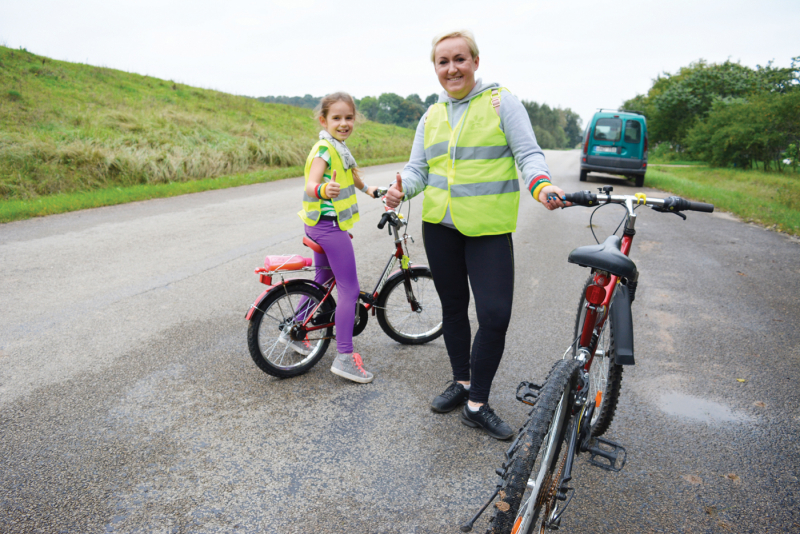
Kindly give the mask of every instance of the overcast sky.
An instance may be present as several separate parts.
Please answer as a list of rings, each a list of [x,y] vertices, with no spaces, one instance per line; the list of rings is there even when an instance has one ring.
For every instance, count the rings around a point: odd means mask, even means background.
[[[608,1],[560,0],[549,1],[461,0],[446,3],[429,0],[386,1],[341,0],[337,2],[317,0],[231,0],[226,2],[151,0],[124,1],[104,0],[0,0],[0,44],[63,60],[108,67],[173,80],[181,83],[249,96],[323,94],[342,89],[360,98],[385,92],[425,96],[441,90],[429,59],[431,37],[446,30],[465,28],[474,31],[480,50],[479,78],[504,85],[521,98],[576,110],[586,122],[598,107],[616,108],[625,100],[648,90],[654,77],[665,71],[672,72],[700,58],[719,63],[729,58],[751,67],[773,60],[777,66],[790,66],[792,56],[800,56],[800,0],[723,1],[713,0]]]

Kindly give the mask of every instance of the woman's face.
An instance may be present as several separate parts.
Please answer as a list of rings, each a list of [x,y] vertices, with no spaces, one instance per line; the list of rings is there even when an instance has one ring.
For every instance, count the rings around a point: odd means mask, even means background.
[[[461,99],[467,96],[475,85],[475,72],[478,68],[479,62],[479,57],[472,58],[468,43],[461,37],[454,37],[443,40],[436,46],[434,59],[435,69],[440,83],[449,96],[455,99]]]
[[[330,105],[328,112],[327,117],[319,117],[320,123],[325,130],[338,140],[343,142],[350,136],[354,128],[355,117],[355,113],[351,106],[346,102],[339,100]]]

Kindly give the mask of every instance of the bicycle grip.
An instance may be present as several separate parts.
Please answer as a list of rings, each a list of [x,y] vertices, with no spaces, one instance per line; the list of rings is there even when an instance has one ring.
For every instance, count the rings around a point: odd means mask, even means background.
[[[689,205],[687,209],[694,211],[712,213],[714,210],[714,205],[712,204],[691,201],[687,201]]]
[[[597,195],[592,193],[589,191],[582,191],[574,193],[566,193],[562,199],[568,202],[571,202],[576,205],[587,206],[593,206],[597,205]]]
[[[379,230],[380,229],[383,229],[390,217],[390,213],[388,212],[384,212],[377,226]]]

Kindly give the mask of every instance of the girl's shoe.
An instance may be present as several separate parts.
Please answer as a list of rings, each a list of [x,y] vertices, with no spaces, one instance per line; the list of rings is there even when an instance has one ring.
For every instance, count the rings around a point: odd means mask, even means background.
[[[374,380],[373,374],[365,370],[363,366],[363,361],[358,353],[338,353],[331,367],[331,372],[337,375],[358,383],[368,383]]]
[[[309,355],[313,350],[312,346],[307,339],[300,341],[295,341],[291,339],[288,333],[282,331],[278,339],[279,342],[290,347],[296,352],[302,355]]]

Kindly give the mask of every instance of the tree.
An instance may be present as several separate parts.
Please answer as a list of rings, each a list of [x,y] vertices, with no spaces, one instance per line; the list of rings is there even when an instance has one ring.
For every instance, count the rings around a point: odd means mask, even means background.
[[[679,147],[684,145],[688,131],[707,116],[718,101],[732,102],[765,93],[785,93],[797,90],[800,68],[797,64],[798,58],[794,58],[790,68],[774,68],[771,62],[765,67],[750,68],[729,60],[721,64],[709,64],[702,59],[681,69],[675,74],[665,73],[655,79],[647,95],[638,95],[622,104],[624,109],[637,109],[647,116],[650,141],[655,144],[666,142]]]
[[[359,110],[368,120],[375,121],[377,120],[379,109],[380,109],[378,99],[368,96],[360,100],[357,105],[358,105]]]
[[[434,93],[426,97],[426,98],[423,104],[426,109],[430,107],[432,105],[438,102],[438,94]]]

